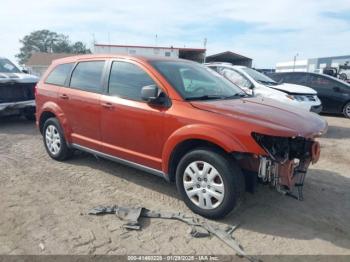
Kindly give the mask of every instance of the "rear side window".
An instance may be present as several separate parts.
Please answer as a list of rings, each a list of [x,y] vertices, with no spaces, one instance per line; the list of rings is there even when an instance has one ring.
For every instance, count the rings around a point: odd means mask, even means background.
[[[65,82],[72,69],[74,65],[74,63],[69,63],[67,64],[61,64],[55,67],[48,76],[45,83],[50,84],[62,86],[66,85],[65,84]]]
[[[143,101],[141,98],[141,91],[142,87],[155,84],[151,77],[143,70],[139,67],[131,63],[125,62],[113,62],[109,82],[109,94],[115,96],[127,99],[139,101]]]
[[[103,72],[105,62],[103,61],[90,61],[86,62],[81,62],[77,65],[72,74],[70,85],[70,87],[87,91],[94,92],[100,92],[102,89],[101,80]]]

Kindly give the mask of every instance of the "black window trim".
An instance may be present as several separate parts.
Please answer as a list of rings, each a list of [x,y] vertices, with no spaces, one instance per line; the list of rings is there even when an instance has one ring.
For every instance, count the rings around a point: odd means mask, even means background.
[[[69,89],[69,83],[68,81],[71,77],[72,72],[74,69],[76,65],[76,62],[72,61],[72,62],[57,64],[47,75],[44,81],[44,84],[56,86],[63,87],[68,87]],[[70,71],[67,75],[63,85],[56,84],[47,82],[48,77],[52,74],[55,69],[62,65],[66,65],[68,64],[72,64],[72,67]]]
[[[147,74],[149,75],[149,76],[160,90],[164,93],[169,101],[170,105],[171,104],[171,100],[167,92],[163,87],[161,83],[156,76],[155,77],[152,73],[148,73],[145,69],[145,67],[143,67],[136,61],[128,59],[110,59],[106,74],[105,92],[104,94],[111,97],[116,97],[120,99],[142,103],[146,104],[148,103],[147,101],[131,99],[132,98],[127,98],[116,95],[111,95],[109,92],[109,86],[111,74],[112,67],[114,62],[124,62],[132,64],[138,67],[142,70]]]
[[[66,87],[71,89],[78,90],[90,93],[103,94],[105,94],[106,86],[105,88],[105,83],[106,71],[108,68],[109,61],[106,59],[88,59],[86,60],[80,60],[76,61],[69,75],[69,78],[65,81],[67,81],[67,85]],[[100,83],[100,87],[101,85],[100,91],[91,90],[87,90],[82,88],[71,87],[71,84],[72,76],[75,70],[79,63],[83,63],[86,62],[104,62],[104,64],[103,68]]]

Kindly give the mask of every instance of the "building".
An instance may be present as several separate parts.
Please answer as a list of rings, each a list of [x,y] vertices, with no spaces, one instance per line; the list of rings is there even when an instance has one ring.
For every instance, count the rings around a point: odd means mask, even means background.
[[[276,72],[290,72],[294,71],[307,72],[316,72],[326,67],[338,67],[339,65],[343,65],[347,62],[350,62],[350,55],[346,56],[338,56],[330,57],[314,58],[302,60],[291,61],[285,62],[281,62],[276,64]]]
[[[171,47],[149,46],[120,45],[119,45],[94,44],[94,53],[97,54],[109,53],[118,54],[132,55],[153,56],[170,57],[177,58],[181,58],[203,63],[205,57],[206,49],[198,48],[189,48]]]
[[[226,62],[231,63],[234,65],[240,65],[250,67],[252,67],[252,59],[236,53],[229,51],[211,55],[206,57],[206,61],[207,63],[212,62]]]
[[[76,54],[62,53],[43,53],[39,52],[37,53],[33,53],[29,59],[25,64],[24,66],[28,71],[28,73],[35,75],[39,77],[43,74],[52,62],[54,60],[66,57],[75,55]]]

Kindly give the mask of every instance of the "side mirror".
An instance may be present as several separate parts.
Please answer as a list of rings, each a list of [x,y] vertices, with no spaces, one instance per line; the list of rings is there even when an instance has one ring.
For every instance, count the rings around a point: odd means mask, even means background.
[[[151,102],[152,102],[158,99],[159,95],[159,88],[155,85],[150,85],[142,87],[141,92],[141,97],[144,101]]]
[[[29,71],[27,69],[23,69],[22,72],[26,74],[29,74]]]

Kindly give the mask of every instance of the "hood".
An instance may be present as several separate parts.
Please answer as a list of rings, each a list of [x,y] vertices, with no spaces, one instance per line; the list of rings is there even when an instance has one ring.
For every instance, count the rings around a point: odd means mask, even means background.
[[[301,136],[307,138],[319,136],[325,133],[328,125],[326,121],[316,114],[308,112],[302,109],[287,105],[268,98],[256,97],[249,98],[235,99],[229,100],[195,101],[190,103],[196,108],[223,115],[241,121],[253,123],[258,129],[250,131],[261,132],[267,135],[286,136]]]
[[[285,92],[293,94],[311,94],[316,95],[317,93],[315,90],[306,86],[299,85],[287,83],[282,83],[284,84],[281,84],[273,86],[269,86],[269,87]]]
[[[39,81],[39,78],[33,75],[22,73],[4,73],[0,72],[0,83],[5,83],[11,81],[23,83],[35,83]]]

